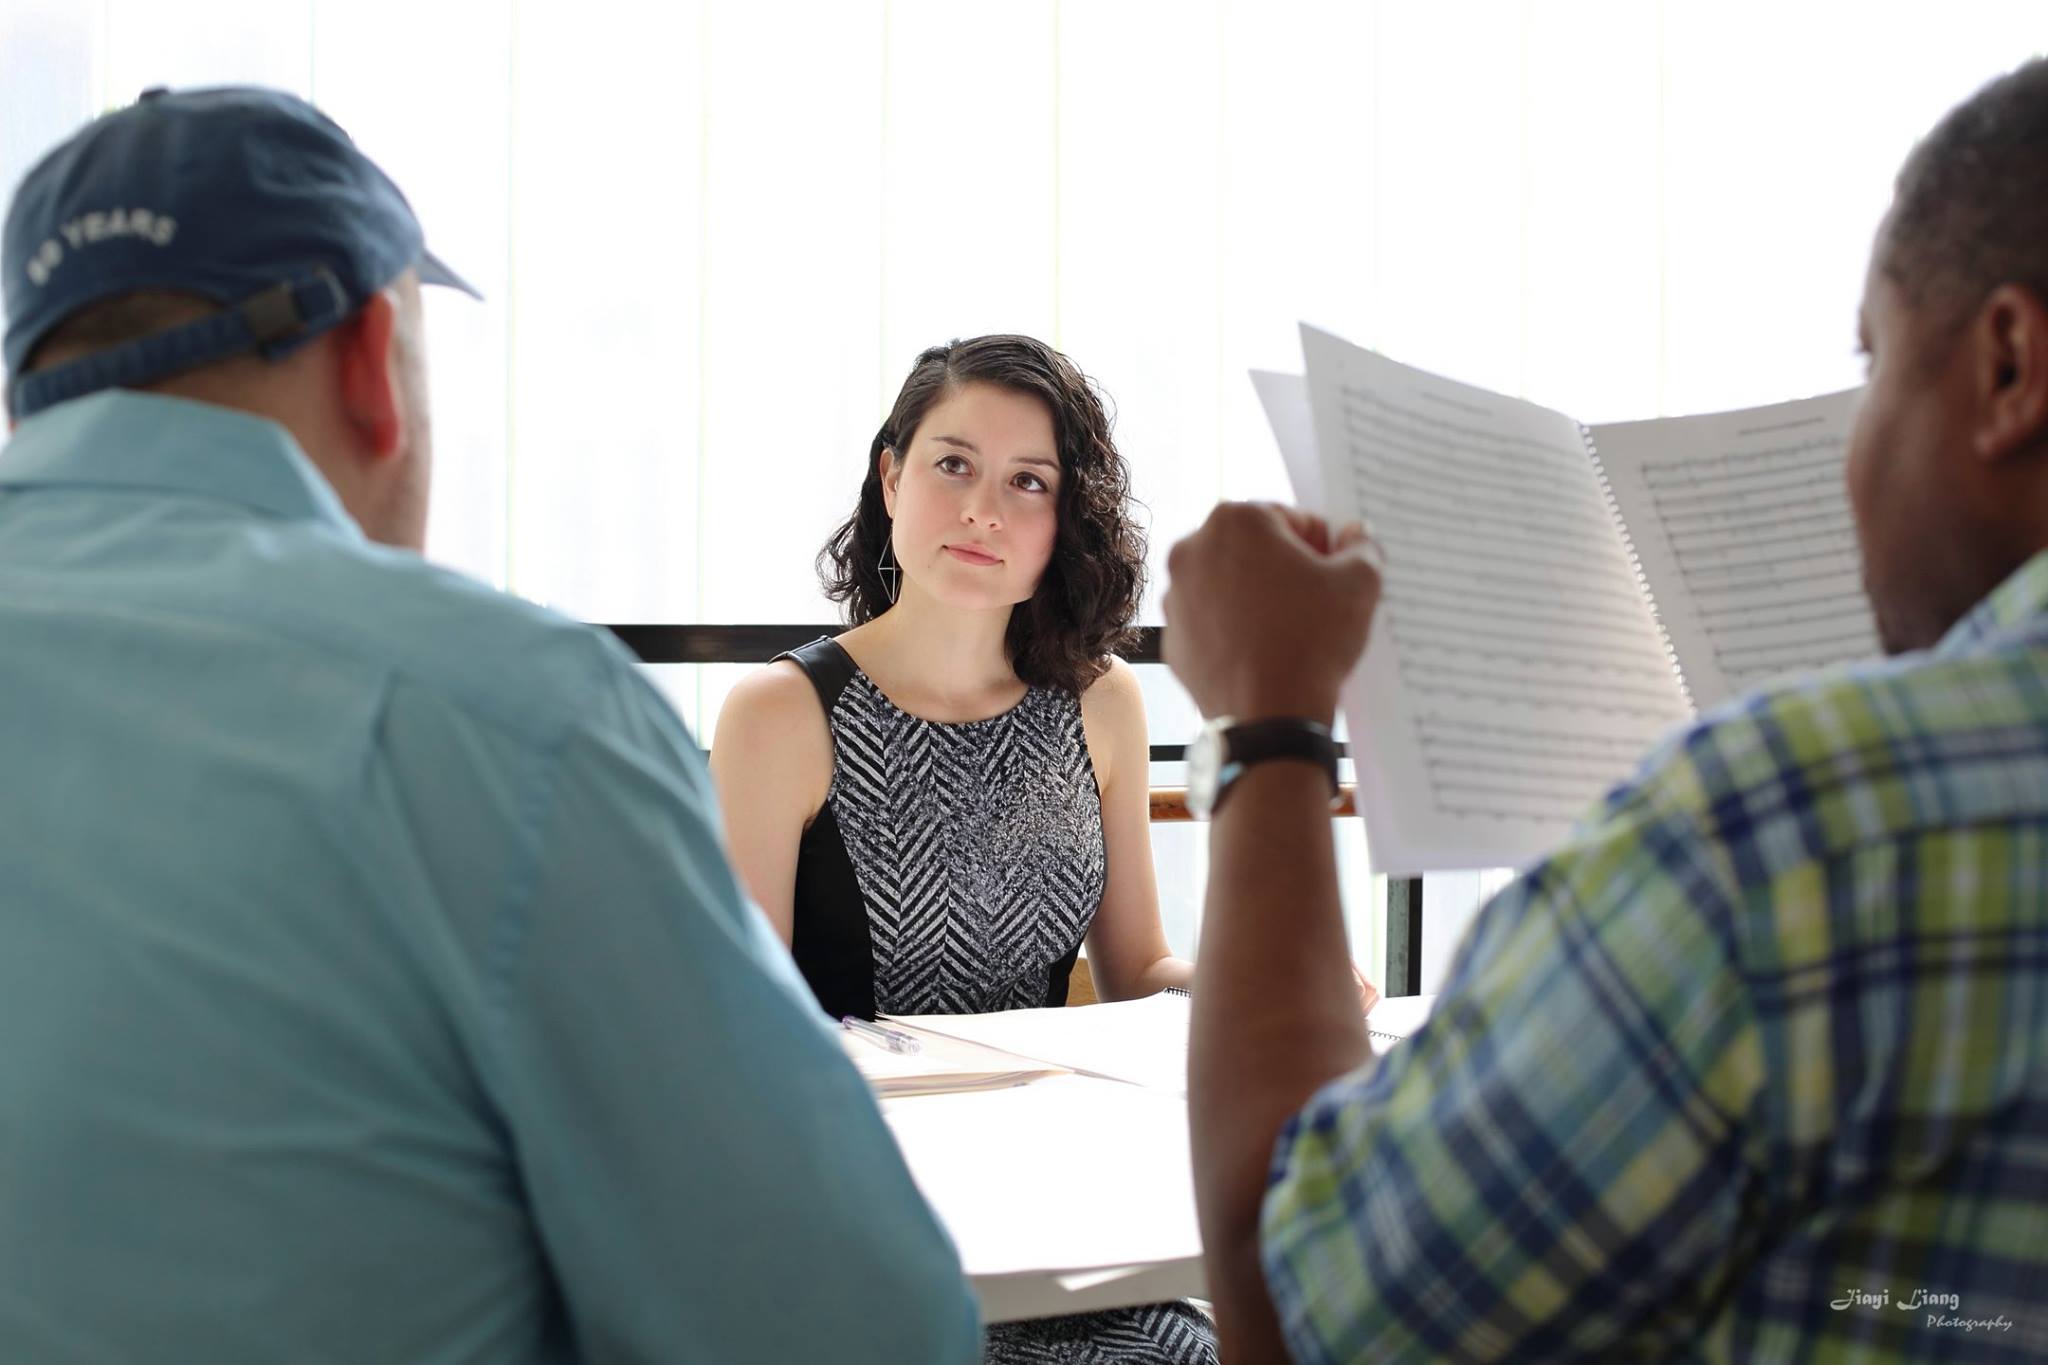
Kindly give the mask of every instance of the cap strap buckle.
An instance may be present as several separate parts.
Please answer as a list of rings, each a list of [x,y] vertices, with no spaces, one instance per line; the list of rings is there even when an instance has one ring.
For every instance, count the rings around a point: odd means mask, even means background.
[[[305,337],[316,334],[337,322],[347,313],[346,299],[337,277],[323,265],[295,280],[283,281],[245,300],[237,310],[247,327],[251,342],[268,359],[276,359]]]
[[[349,309],[341,283],[329,268],[322,266],[266,289],[236,307],[16,379],[10,394],[12,414],[18,421],[48,406],[106,388],[143,386],[251,349],[274,361],[346,317]]]

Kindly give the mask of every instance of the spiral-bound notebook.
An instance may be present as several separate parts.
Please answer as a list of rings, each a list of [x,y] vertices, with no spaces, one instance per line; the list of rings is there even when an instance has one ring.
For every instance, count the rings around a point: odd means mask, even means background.
[[[1781,675],[1874,655],[1878,652],[1841,474],[1855,391],[1735,412],[1590,427],[1537,405],[1414,369],[1304,325],[1305,377],[1253,375],[1303,502],[1336,521],[1362,519],[1386,552],[1382,602],[1365,659],[1346,690],[1346,716],[1374,869],[1395,874],[1521,864],[1548,849],[1607,787],[1628,775],[1656,740],[1699,710]]]

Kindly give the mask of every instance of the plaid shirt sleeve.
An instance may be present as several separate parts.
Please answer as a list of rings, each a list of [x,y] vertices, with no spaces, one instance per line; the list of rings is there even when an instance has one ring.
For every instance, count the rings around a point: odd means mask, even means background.
[[[1659,803],[1639,789],[1621,788],[1568,845],[1494,898],[1468,936],[1429,1025],[1379,1063],[1327,1085],[1280,1133],[1261,1215],[1266,1279],[1295,1361],[1551,1358],[1677,1335],[1726,1290],[1731,1248],[1748,1239],[1743,1210],[1759,1196],[1746,1116],[1763,1086],[1764,1061],[1752,1008],[1724,938],[1735,880],[1717,843],[1700,837],[1684,801]]]

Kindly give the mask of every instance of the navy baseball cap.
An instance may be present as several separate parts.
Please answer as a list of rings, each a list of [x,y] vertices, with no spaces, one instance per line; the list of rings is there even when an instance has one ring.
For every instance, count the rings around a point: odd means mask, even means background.
[[[351,316],[369,297],[415,266],[420,280],[482,296],[425,249],[422,229],[400,190],[335,123],[295,95],[252,86],[180,91],[148,90],[136,103],[93,121],[28,171],[10,205],[0,246],[0,289],[5,301],[4,355],[15,418],[108,387],[144,385],[234,354],[253,351],[276,359]],[[22,372],[37,343],[70,315],[96,300],[140,290],[182,290],[214,300],[224,311],[30,375]]]

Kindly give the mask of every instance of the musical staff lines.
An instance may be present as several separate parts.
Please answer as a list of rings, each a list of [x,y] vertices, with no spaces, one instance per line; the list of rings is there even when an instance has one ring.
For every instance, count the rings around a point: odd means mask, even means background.
[[[1677,585],[1652,584],[1660,599],[1682,593],[1727,691],[1738,691],[1772,678],[1876,651],[1875,633],[1861,582],[1861,559],[1842,482],[1845,435],[1822,416],[1734,432],[1742,446],[1710,445],[1641,460],[1639,474],[1651,515],[1661,528]]]
[[[1497,656],[1525,666],[1516,670],[1465,666],[1456,663],[1404,658],[1400,666],[1402,678],[1420,694],[1527,708],[1534,711],[1563,711],[1575,715],[1628,716],[1656,719],[1670,719],[1670,688],[1609,681],[1590,683],[1585,679],[1544,676],[1528,666],[1533,662],[1519,656]]]
[[[1434,380],[1360,352],[1333,396],[1342,458],[1324,463],[1327,477],[1347,481],[1387,559],[1378,636],[1393,650],[1393,670],[1411,710],[1404,752],[1418,756],[1420,765],[1401,774],[1404,799],[1426,801],[1428,818],[1454,818],[1557,831],[1627,769],[1654,737],[1686,715],[1683,698],[1577,426],[1566,418],[1512,399]]]
[[[1612,644],[1612,638],[1570,629],[1551,635],[1501,627],[1497,614],[1491,623],[1480,613],[1440,613],[1425,617],[1401,606],[1390,605],[1383,618],[1403,646],[1430,647],[1477,657],[1536,662],[1566,670],[1579,670],[1609,676],[1632,676],[1662,683],[1670,669],[1660,665],[1618,665],[1602,662],[1595,652]],[[1450,624],[1445,617],[1466,616],[1469,623]]]
[[[1562,733],[1554,726],[1476,721],[1463,715],[1424,709],[1416,717],[1418,736],[1436,783],[1438,806],[1447,814],[1503,820],[1558,822],[1561,812],[1575,812],[1587,806],[1633,768],[1658,732],[1653,728]]]

